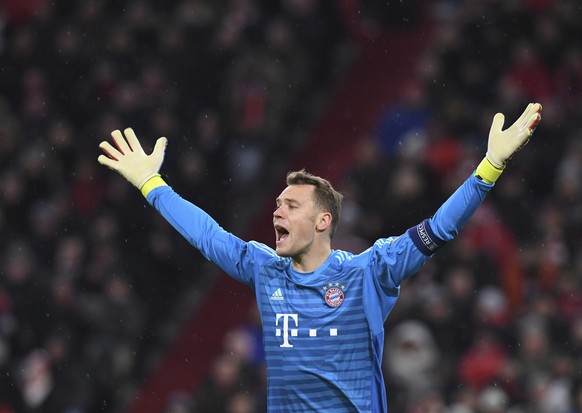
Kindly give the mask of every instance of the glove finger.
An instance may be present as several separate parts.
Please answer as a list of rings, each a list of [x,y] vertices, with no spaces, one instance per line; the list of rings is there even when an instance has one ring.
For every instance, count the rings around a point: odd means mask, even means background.
[[[501,113],[497,113],[494,117],[491,126],[491,132],[497,132],[495,133],[501,132],[502,129],[505,121],[505,116]]]
[[[117,161],[123,157],[123,153],[122,153],[115,148],[107,141],[104,141],[99,144],[99,148],[104,152],[106,153],[108,157],[116,161]]]
[[[122,134],[120,130],[114,130],[111,134],[112,137],[114,142],[117,147],[118,150],[123,154],[127,154],[132,151],[131,150],[125,138]]]
[[[528,130],[530,136],[533,135],[534,132],[541,120],[541,115],[537,112],[530,118]]]
[[[156,142],[153,152],[154,156],[163,158],[165,154],[165,150],[168,142],[166,137],[160,137]]]
[[[529,127],[530,123],[530,120],[534,114],[539,112],[541,109],[539,104],[537,103],[530,103],[524,111],[522,115],[518,120],[516,123],[517,123],[520,128],[521,129]]]
[[[531,103],[527,106],[529,110],[526,110],[527,114],[524,118],[524,125],[521,127],[531,129],[532,127],[532,119],[535,119],[536,115],[540,115],[540,119],[541,117],[542,107],[543,106],[538,103]],[[539,119],[536,124],[539,123]]]
[[[144,152],[140,143],[137,137],[132,128],[125,128],[124,133],[130,148],[133,152],[139,152],[144,153]]]
[[[528,122],[528,128],[533,132],[541,120],[541,117],[542,105],[538,103],[534,103],[533,108],[534,112],[530,118],[530,122]],[[532,123],[531,119],[534,119]]]
[[[109,167],[110,169],[117,170],[118,162],[104,155],[100,155],[98,158],[98,162],[103,165]]]

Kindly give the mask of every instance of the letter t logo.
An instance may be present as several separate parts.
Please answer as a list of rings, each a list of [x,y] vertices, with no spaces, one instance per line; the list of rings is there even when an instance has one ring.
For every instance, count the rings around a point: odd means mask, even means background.
[[[289,331],[291,334],[291,336],[296,337],[298,332],[297,328],[291,329],[289,329],[289,318],[293,318],[296,328],[298,325],[298,314],[281,314],[277,313],[276,316],[276,326],[279,326],[279,319],[283,317],[283,344],[280,345],[280,347],[291,348],[294,346],[289,343]],[[277,327],[276,332],[276,336],[281,336],[281,329]]]

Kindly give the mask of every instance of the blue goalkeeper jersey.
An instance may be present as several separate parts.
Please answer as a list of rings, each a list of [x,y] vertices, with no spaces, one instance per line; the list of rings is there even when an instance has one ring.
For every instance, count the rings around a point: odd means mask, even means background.
[[[418,271],[442,243],[454,238],[482,201],[492,186],[471,175],[431,217],[400,236],[379,239],[369,249],[358,255],[334,249],[324,264],[312,273],[299,273],[292,268],[291,259],[278,256],[272,248],[254,241],[246,242],[223,229],[204,211],[179,196],[168,186],[157,187],[148,194],[147,199],[179,232],[209,260],[215,263],[233,278],[248,285],[255,293],[262,321],[268,380],[268,412],[387,412],[386,395],[382,372],[382,356],[384,340],[384,322],[397,300],[402,281]]]

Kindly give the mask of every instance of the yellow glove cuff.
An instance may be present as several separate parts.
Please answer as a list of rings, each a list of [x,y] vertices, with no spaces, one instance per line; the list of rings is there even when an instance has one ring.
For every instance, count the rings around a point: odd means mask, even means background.
[[[148,180],[145,183],[140,189],[143,196],[145,197],[154,189],[161,186],[167,186],[167,184],[160,175],[161,174],[156,174]]]
[[[485,156],[477,168],[474,175],[479,179],[486,183],[490,184],[495,183],[503,171],[503,169],[496,168]]]

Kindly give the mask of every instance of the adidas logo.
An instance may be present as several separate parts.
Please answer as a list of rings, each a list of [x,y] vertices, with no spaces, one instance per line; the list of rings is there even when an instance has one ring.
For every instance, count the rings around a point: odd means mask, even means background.
[[[279,288],[271,295],[270,300],[284,300],[284,298],[280,288]]]

